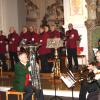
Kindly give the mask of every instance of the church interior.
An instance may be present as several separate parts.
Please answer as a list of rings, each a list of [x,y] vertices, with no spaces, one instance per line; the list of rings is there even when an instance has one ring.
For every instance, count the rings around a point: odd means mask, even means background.
[[[2,39],[0,36],[0,100],[24,100],[22,96],[24,92],[18,92],[14,91],[10,92],[8,91],[13,87],[13,83],[15,76],[15,63],[18,62],[15,56],[20,56],[20,51],[21,49],[26,52],[27,52],[28,56],[28,60],[31,66],[32,71],[31,72],[32,76],[36,78],[37,78],[36,82],[33,82],[33,84],[39,84],[40,88],[43,92],[44,99],[35,99],[35,93],[33,93],[33,100],[82,100],[78,98],[80,93],[81,81],[82,81],[87,78],[88,71],[87,67],[91,62],[96,61],[95,53],[100,49],[100,0],[0,0],[0,34],[3,34],[6,38],[5,42],[2,46]],[[75,47],[78,64],[78,70],[73,71],[73,69],[69,69],[70,66],[69,62],[69,58],[66,44],[69,42],[65,42],[71,37],[66,35],[69,28],[68,24],[71,24],[76,31],[77,29],[78,35],[78,40],[75,45],[77,45],[77,47]],[[42,28],[45,32],[46,29],[50,31],[48,34],[52,31],[52,28],[55,28],[58,33],[60,33],[60,37],[58,34],[56,37],[52,38],[52,33],[50,38],[44,31],[44,36],[41,35]],[[26,35],[21,35],[22,33],[25,34],[24,31],[27,31],[27,34],[31,29],[32,28],[37,37],[32,38],[32,35],[30,31],[31,36],[30,37]],[[18,36],[18,37],[14,43],[14,38],[12,38],[13,35],[10,36],[10,34],[13,30]],[[28,39],[29,37],[29,42],[26,43],[26,41],[20,40],[24,37]],[[73,65],[74,67],[75,61],[74,57],[73,56],[71,68]],[[42,66],[48,64],[49,67],[46,68],[42,67]],[[51,52],[48,56],[47,54],[51,49]],[[43,46],[40,45],[44,45],[42,50],[39,49]],[[6,49],[7,50],[4,49],[3,51],[4,44]],[[99,99],[93,99],[93,100],[100,100],[100,96]],[[72,40],[69,44],[73,44]],[[13,41],[11,44],[11,37]],[[33,77],[32,82],[33,81],[35,81]],[[42,43],[47,39],[46,42]],[[17,43],[18,41],[18,45],[16,48]],[[35,65],[37,69],[34,68]],[[91,98],[87,100],[92,100]],[[29,99],[24,99],[27,100],[31,100]],[[73,54],[73,50],[71,54]],[[3,56],[5,57],[3,60]],[[36,74],[37,76],[34,75]]]

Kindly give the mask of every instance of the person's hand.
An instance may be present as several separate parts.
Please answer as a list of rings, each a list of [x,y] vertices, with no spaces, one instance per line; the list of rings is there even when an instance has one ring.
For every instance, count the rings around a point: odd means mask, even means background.
[[[70,37],[70,39],[73,39],[74,38],[74,34],[73,33]]]

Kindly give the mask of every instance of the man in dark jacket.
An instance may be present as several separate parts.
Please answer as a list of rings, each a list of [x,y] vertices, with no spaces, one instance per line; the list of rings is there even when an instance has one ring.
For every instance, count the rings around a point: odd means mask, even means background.
[[[88,66],[89,74],[87,79],[89,80],[85,81],[82,81],[81,84],[79,98],[79,100],[87,100],[86,97],[87,92],[90,93],[97,92],[95,91],[100,91],[100,51],[97,51],[96,53],[96,57],[97,61],[96,65],[92,64],[89,64]]]

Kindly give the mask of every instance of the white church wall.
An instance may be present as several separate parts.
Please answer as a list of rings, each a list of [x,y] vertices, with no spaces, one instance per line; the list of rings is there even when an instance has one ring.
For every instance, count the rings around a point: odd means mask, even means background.
[[[10,26],[14,26],[17,31],[18,31],[18,11],[17,0],[6,0],[6,18],[7,26],[7,30]]]
[[[17,4],[17,0],[0,0],[0,5],[1,9],[0,10],[1,10],[0,15],[1,13],[1,19],[0,17],[1,22],[2,22],[0,27],[4,32],[4,34],[8,35],[9,30],[8,32],[10,26],[14,26],[18,32],[18,10],[17,6],[18,8]]]
[[[87,35],[87,31],[85,25],[85,23],[84,23],[87,19],[87,10],[85,6],[85,0],[64,0],[64,26],[65,30],[69,29],[67,27],[69,23],[72,23],[75,29],[77,29],[79,33],[79,35],[82,35],[82,39],[80,45],[80,47],[84,47],[84,51],[81,53],[87,56],[88,58],[88,44]],[[75,9],[77,10],[72,10]]]
[[[21,31],[23,26],[26,25],[26,9],[24,0],[17,0],[18,8],[18,23],[19,27],[18,25],[19,31],[20,34],[20,30]]]
[[[2,26],[3,24],[3,16],[2,12],[3,14],[3,9],[2,0],[0,0],[0,30],[4,29],[3,28]]]

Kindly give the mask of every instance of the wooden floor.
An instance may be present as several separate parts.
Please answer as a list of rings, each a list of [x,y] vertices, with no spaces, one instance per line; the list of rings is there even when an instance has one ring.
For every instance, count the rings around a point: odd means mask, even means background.
[[[44,93],[45,100],[49,100],[52,96],[55,96],[55,88],[54,81],[54,77],[53,73],[40,73],[41,80],[41,84],[43,91],[43,95]],[[61,100],[72,100],[72,88],[68,88],[63,81],[59,78],[60,79],[56,79],[56,95],[64,99]],[[1,77],[0,78],[0,91],[2,91],[10,88],[11,87],[12,87],[14,75],[14,72],[9,72],[9,71],[7,72],[3,72],[3,76]],[[74,100],[78,100],[79,93],[80,87],[80,81],[79,83],[80,77],[80,69],[77,73],[73,73],[75,77],[76,81],[76,82],[73,89],[74,90],[73,94],[74,98]],[[65,73],[67,73],[65,69],[64,69],[60,72],[62,72],[61,75],[68,75]],[[3,92],[3,99],[1,100],[5,100],[5,95]],[[12,100],[16,100],[15,98],[13,99],[9,99]],[[54,98],[53,100],[55,100]],[[58,98],[57,100],[59,100]]]
[[[45,95],[45,100],[50,100],[47,98],[51,98],[50,97],[55,95],[55,91],[54,78],[52,73],[42,73],[40,74],[41,78],[41,83],[44,95]],[[72,88],[69,89],[61,79],[56,79],[56,95],[62,97],[63,99],[64,100],[71,100],[72,92]],[[0,91],[6,87],[7,88],[12,87],[14,72],[3,72],[3,76],[1,77],[0,78]],[[80,86],[80,82],[78,81],[80,78],[80,73],[78,72],[76,73],[74,73],[74,75],[76,79],[77,82],[76,83],[74,87],[74,97],[77,98],[78,98]],[[68,98],[69,96],[69,99],[65,99],[63,98]],[[62,73],[62,75],[64,74],[65,76],[65,73]]]
[[[42,88],[45,89],[54,89],[54,80],[53,73],[40,73]],[[13,80],[14,72],[3,72],[3,76],[1,77],[0,78],[0,86],[12,86]],[[59,78],[60,79],[56,79],[56,88],[60,90],[64,90],[69,89],[67,87],[61,79]],[[73,73],[77,81],[78,79],[79,80],[80,79],[80,75],[78,71],[77,73]],[[79,82],[78,81],[76,83],[75,90],[79,90]],[[62,73],[62,75],[65,75],[65,73]],[[67,77],[67,74],[66,75]]]

